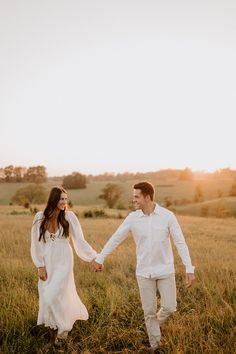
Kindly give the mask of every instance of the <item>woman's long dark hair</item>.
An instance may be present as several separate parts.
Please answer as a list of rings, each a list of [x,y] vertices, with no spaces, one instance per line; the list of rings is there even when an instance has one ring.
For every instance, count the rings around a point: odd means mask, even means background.
[[[60,201],[61,195],[63,193],[68,193],[61,187],[53,187],[50,192],[46,207],[43,213],[44,215],[42,222],[40,226],[40,231],[39,240],[40,242],[43,237],[43,241],[46,242],[45,235],[45,234],[49,220],[56,208],[59,201]],[[58,227],[58,229],[60,225],[63,229],[63,234],[61,234],[65,237],[69,237],[69,224],[67,220],[65,218],[65,210],[60,210],[57,220]]]

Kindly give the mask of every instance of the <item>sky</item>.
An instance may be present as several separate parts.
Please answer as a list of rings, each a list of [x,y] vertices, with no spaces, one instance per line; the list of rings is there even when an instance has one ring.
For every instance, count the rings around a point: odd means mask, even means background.
[[[50,176],[69,174],[75,171],[87,174],[97,174],[105,172],[130,172],[153,171],[168,168],[187,168],[210,171],[226,167],[236,169],[235,121],[236,117],[236,2],[231,0],[41,0],[0,0],[0,168],[8,165],[25,166],[45,165]]]

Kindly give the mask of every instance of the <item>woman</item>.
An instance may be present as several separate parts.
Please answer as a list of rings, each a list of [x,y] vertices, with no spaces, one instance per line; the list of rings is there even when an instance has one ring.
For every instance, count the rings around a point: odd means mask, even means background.
[[[37,325],[43,324],[49,328],[50,344],[60,345],[62,341],[66,339],[69,331],[71,330],[75,321],[79,319],[84,320],[88,320],[88,313],[86,307],[81,301],[77,293],[74,280],[73,267],[73,252],[70,243],[70,239],[78,256],[85,261],[92,261],[98,253],[85,241],[80,224],[75,214],[71,211],[66,211],[67,203],[67,193],[62,187],[54,187],[51,191],[44,212],[38,212],[33,221],[31,236],[31,254],[33,262],[38,269],[39,308]]]

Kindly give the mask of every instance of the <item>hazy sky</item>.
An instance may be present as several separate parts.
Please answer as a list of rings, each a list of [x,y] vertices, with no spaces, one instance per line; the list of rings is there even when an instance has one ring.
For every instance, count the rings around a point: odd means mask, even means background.
[[[56,175],[78,171],[86,173],[137,171],[153,171],[165,168],[182,168],[189,167],[195,170],[213,170],[224,167],[236,168],[235,122],[236,118],[236,0],[71,0],[0,0],[0,117],[1,121],[0,152],[0,168],[10,164],[27,167],[38,164],[46,165],[49,175]]]

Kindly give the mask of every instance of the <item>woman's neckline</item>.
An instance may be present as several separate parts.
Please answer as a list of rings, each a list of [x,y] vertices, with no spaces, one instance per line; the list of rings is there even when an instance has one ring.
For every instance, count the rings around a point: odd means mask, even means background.
[[[57,232],[50,232],[47,228],[46,231],[50,234],[55,235],[59,230],[59,228],[55,231]]]

